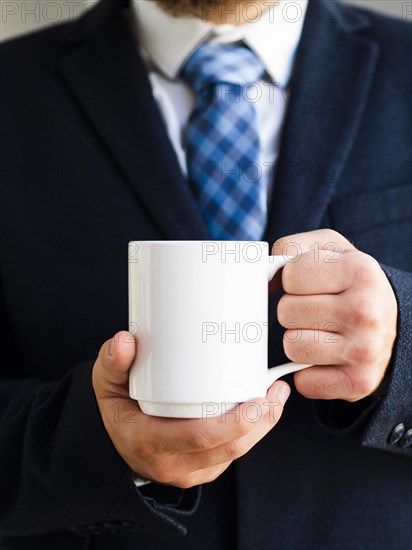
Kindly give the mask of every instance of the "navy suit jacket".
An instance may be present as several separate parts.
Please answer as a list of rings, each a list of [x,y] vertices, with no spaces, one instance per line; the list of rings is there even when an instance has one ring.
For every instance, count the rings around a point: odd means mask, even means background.
[[[133,240],[209,238],[169,140],[126,16],[127,6],[119,0],[103,0],[81,19],[4,43],[0,48],[1,79],[0,288],[0,549],[220,548],[301,550],[412,549],[412,448],[388,441],[394,427],[400,423],[412,428],[411,291],[412,230],[411,225],[411,76],[407,59],[411,46],[411,29],[407,23],[325,0],[310,1],[291,84],[291,98],[284,130],[266,236],[270,243],[287,234],[327,227],[338,230],[361,250],[374,256],[382,265],[395,291],[399,306],[398,336],[386,380],[374,395],[358,403],[308,401],[294,390],[279,425],[214,483],[184,491],[152,485],[138,490],[104,429],[92,389],[91,371],[101,343],[127,324],[127,241]],[[276,303],[272,304],[270,361],[282,361],[281,331],[273,320]]]

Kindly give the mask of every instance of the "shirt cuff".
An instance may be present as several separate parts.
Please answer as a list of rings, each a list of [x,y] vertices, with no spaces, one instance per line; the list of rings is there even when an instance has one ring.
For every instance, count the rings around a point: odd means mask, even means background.
[[[151,483],[151,481],[136,477],[135,475],[133,478],[133,481],[136,487],[141,487]]]

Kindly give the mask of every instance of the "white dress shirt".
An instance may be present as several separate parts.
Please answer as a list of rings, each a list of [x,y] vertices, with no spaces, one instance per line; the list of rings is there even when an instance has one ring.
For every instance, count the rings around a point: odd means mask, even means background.
[[[253,51],[263,64],[268,77],[248,89],[248,98],[255,104],[261,148],[259,162],[262,172],[262,181],[268,185],[268,201],[280,144],[281,131],[287,107],[288,97],[287,88],[291,73],[295,54],[301,35],[308,0],[299,0],[291,2],[283,0],[263,13],[254,10],[255,19],[238,26],[226,24],[216,25],[194,17],[173,17],[160,8],[155,1],[142,0],[134,3],[134,18],[140,45],[140,50],[146,62],[153,93],[162,113],[171,142],[174,148],[183,174],[187,174],[185,146],[185,133],[187,124],[194,105],[194,95],[191,89],[179,76],[179,72],[187,60],[199,44],[206,41],[210,43],[231,43],[242,41]]]

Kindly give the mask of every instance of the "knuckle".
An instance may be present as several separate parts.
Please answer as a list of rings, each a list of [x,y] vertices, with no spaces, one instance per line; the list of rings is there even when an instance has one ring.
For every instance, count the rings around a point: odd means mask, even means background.
[[[152,458],[154,454],[154,450],[153,446],[148,443],[148,441],[144,440],[136,440],[138,441],[133,441],[131,444],[131,448],[134,455],[140,457],[138,458],[147,459]]]
[[[376,282],[378,273],[380,273],[380,267],[378,262],[372,257],[363,253],[359,254],[358,252],[356,266],[354,273],[354,280],[358,283],[362,283],[368,285],[374,284]]]
[[[238,439],[236,439],[227,444],[225,450],[227,457],[228,461],[232,461],[245,455],[248,449],[244,443]]]
[[[167,485],[174,485],[178,482],[179,478],[175,470],[172,466],[164,464],[156,465],[153,470],[153,478],[159,483]]]
[[[328,242],[340,243],[344,238],[345,242],[347,240],[337,231],[333,229],[325,228],[319,230],[319,238],[325,241],[325,243]]]
[[[379,384],[380,380],[375,372],[370,370],[368,371],[364,370],[358,372],[355,377],[353,381],[353,386],[354,392],[358,399],[362,398],[369,395],[375,391]]]
[[[358,365],[363,366],[367,366],[374,363],[379,360],[380,346],[379,346],[376,338],[365,338],[353,345],[352,354],[352,362]]]
[[[285,248],[293,239],[293,236],[289,236],[287,237],[283,237],[279,239],[273,244],[272,249],[272,254],[275,255],[282,255]]]
[[[353,307],[351,315],[352,321],[356,326],[364,326],[370,328],[376,328],[379,324],[379,318],[377,310],[376,312],[376,307],[372,301],[366,298],[360,298],[358,297],[355,302]]]
[[[195,478],[189,476],[185,476],[185,477],[180,478],[173,482],[173,485],[181,489],[189,489],[201,483],[196,482]]]

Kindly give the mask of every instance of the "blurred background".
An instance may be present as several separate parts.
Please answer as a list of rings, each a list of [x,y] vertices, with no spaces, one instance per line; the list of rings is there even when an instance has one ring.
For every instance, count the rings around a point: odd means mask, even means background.
[[[92,6],[97,0],[0,0],[1,13],[0,28],[0,40],[5,40],[29,32],[35,31],[45,26],[69,20],[79,16]],[[412,1],[398,0],[340,0],[342,1],[386,13],[405,20],[412,21]],[[138,2],[148,0],[133,0]]]

